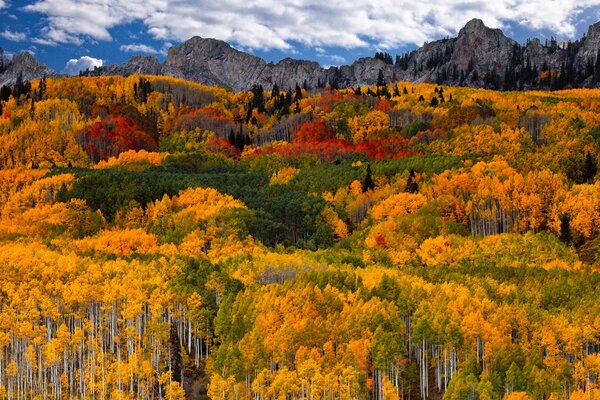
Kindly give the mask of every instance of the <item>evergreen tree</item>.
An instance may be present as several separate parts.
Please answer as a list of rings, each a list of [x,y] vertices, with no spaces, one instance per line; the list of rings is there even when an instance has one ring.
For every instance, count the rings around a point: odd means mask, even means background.
[[[253,85],[252,89],[251,91],[253,95],[253,99],[251,105],[253,106],[250,108],[255,108],[261,113],[265,112],[265,105],[264,90],[262,86],[263,85]]]
[[[386,83],[384,75],[383,70],[380,69],[378,75],[377,81],[377,85],[378,87],[385,86],[386,84]]]
[[[418,183],[416,182],[416,178],[414,169],[410,169],[409,175],[405,188],[405,192],[412,193],[417,193],[418,191]]]
[[[181,354],[181,346],[175,323],[173,321],[171,324],[169,337],[168,344],[168,348],[170,365],[170,369],[172,373],[172,379],[177,382],[181,382],[182,374],[183,362]]]
[[[43,97],[46,91],[47,84],[47,80],[45,74],[40,81],[40,83],[38,89],[38,99],[36,100],[40,101],[43,100]]]
[[[374,190],[375,186],[374,182],[372,178],[372,174],[370,166],[368,164],[365,177],[363,181],[362,189],[363,193],[368,191],[369,190]]]
[[[234,132],[233,129],[234,128],[231,128],[229,133],[228,138],[229,143],[233,146],[235,146],[235,141],[236,137]]]
[[[280,95],[280,91],[278,86],[276,82],[273,86],[271,93],[271,98],[276,100],[277,101],[279,99]]]
[[[563,214],[560,218],[560,224],[561,222],[560,231],[560,240],[566,244],[571,244],[572,240],[570,230],[570,216],[567,214]]]
[[[583,176],[583,181],[589,183],[593,182],[595,177],[597,173],[597,164],[595,159],[591,153],[587,151],[584,165]]]
[[[303,97],[303,95],[301,87],[300,87],[297,83],[295,89],[294,101],[298,101],[302,99]]]

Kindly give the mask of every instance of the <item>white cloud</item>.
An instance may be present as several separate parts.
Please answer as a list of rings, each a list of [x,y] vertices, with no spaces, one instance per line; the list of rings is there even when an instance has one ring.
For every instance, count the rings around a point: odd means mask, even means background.
[[[23,32],[14,32],[7,29],[2,32],[0,32],[0,37],[1,37],[7,40],[15,42],[22,42],[26,40],[27,40],[27,34]]]
[[[372,47],[387,49],[410,44],[420,45],[424,42],[455,34],[471,18],[480,18],[490,27],[506,27],[513,24],[538,30],[547,29],[562,38],[573,38],[576,34],[576,25],[591,12],[597,13],[600,0],[552,0],[550,6],[548,0],[517,1],[513,0],[433,0],[426,2],[403,0],[332,0],[325,2],[320,0],[53,0],[36,0],[24,10],[45,14],[47,23],[42,39],[56,43],[81,43],[82,39],[111,40],[109,29],[133,21],[142,21],[151,35],[160,40],[182,41],[196,35],[226,40],[242,48],[292,50],[296,42],[313,47],[341,46],[345,48]]]
[[[119,49],[123,52],[141,53],[148,54],[160,54],[161,52],[147,45],[141,44],[131,44],[127,45],[121,45]]]
[[[80,72],[88,69],[92,70],[95,67],[100,67],[104,64],[102,60],[87,56],[83,56],[78,59],[70,59],[66,64],[62,72],[66,74],[72,75],[76,75]]]
[[[4,0],[0,0],[0,9],[5,8],[6,6],[6,2]]]
[[[345,63],[346,61],[347,60],[343,57],[338,55],[333,55],[326,58],[330,59],[333,62],[339,64]]]

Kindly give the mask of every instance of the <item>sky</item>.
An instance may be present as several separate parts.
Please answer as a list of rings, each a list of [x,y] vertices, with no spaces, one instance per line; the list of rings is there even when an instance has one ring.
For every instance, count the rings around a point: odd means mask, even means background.
[[[194,36],[224,40],[236,48],[276,62],[285,57],[313,60],[324,66],[348,64],[360,57],[371,56],[377,51],[385,51],[393,55],[412,50],[425,42],[455,35],[471,18],[481,18],[487,26],[502,29],[506,35],[522,43],[527,38],[538,37],[542,40],[551,36],[561,40],[574,40],[580,38],[591,24],[600,21],[600,0],[431,0],[427,1],[387,0],[71,0],[0,0],[0,47],[9,55],[25,51],[31,52],[42,62],[59,72],[75,74],[80,70],[96,66],[122,63],[135,54],[154,55],[163,60],[169,47],[180,43]]]

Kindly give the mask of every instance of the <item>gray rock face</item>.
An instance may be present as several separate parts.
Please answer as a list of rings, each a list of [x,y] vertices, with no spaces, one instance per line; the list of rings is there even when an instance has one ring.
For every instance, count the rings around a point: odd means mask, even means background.
[[[491,29],[485,26],[481,20],[476,19],[469,22],[465,27],[460,30],[456,40],[450,61],[454,66],[460,70],[469,70],[469,63],[477,71],[479,75],[486,75],[495,71],[503,71],[506,67],[507,61],[511,59],[516,42],[508,38],[498,29]]]
[[[519,75],[527,67],[540,69],[544,66],[559,71],[562,65],[568,62],[567,51],[557,46],[544,46],[536,39],[523,46],[503,34],[501,30],[486,27],[481,20],[475,19],[468,23],[459,32],[457,37],[427,43],[410,54],[403,64],[392,65],[378,59],[368,57],[359,59],[350,65],[323,69],[318,63],[287,58],[277,63],[269,63],[258,57],[242,52],[219,40],[194,37],[178,46],[170,48],[165,63],[160,65],[154,57],[135,57],[126,64],[99,68],[93,74],[106,75],[128,75],[136,73],[155,73],[182,78],[205,84],[228,87],[235,91],[248,90],[256,83],[268,89],[276,84],[283,89],[305,84],[311,88],[333,84],[339,87],[351,87],[376,84],[380,70],[387,82],[402,80],[417,82],[437,82],[441,84],[459,84],[480,87],[503,87],[507,76],[514,75],[512,79],[524,79]],[[582,43],[575,43],[582,48],[577,55],[580,65],[592,57],[596,57],[600,43],[600,24],[596,24]],[[519,87],[526,88],[533,84],[525,82]]]
[[[4,60],[4,55],[2,50],[0,48],[0,57],[3,61],[2,66],[0,69],[0,86],[5,85],[13,85],[17,80],[20,75],[23,80],[37,80],[43,78],[44,76],[51,77],[56,76],[56,72],[50,68],[40,63],[27,51],[13,57],[12,60]]]
[[[582,44],[575,58],[574,63],[576,67],[581,68],[585,68],[590,60],[595,63],[598,58],[598,53],[600,49],[600,22],[597,23],[589,27],[588,32],[586,36],[583,40]]]
[[[591,26],[586,37],[567,46],[560,46],[555,42],[544,45],[536,38],[521,45],[504,35],[501,30],[486,27],[481,20],[475,19],[468,23],[459,32],[457,37],[427,43],[412,52],[399,63],[393,65],[376,58],[361,58],[349,65],[325,69],[315,62],[287,58],[275,63],[268,63],[260,58],[233,48],[223,41],[194,37],[179,45],[169,49],[165,62],[161,64],[155,57],[135,56],[124,64],[101,67],[87,73],[91,75],[119,75],[146,74],[163,75],[182,78],[204,84],[228,87],[235,91],[250,90],[253,85],[260,85],[269,90],[275,83],[282,89],[292,88],[297,84],[313,88],[330,84],[340,87],[352,87],[376,84],[380,71],[387,82],[402,80],[417,82],[436,82],[440,84],[506,89],[551,88],[593,86],[600,86],[600,23]],[[25,79],[37,79],[45,75],[52,76],[55,72],[40,64],[27,52],[8,62],[0,63],[0,83],[13,83],[20,71]],[[543,70],[553,71],[554,77],[543,82],[536,74]]]
[[[155,56],[145,56],[137,55],[132,57],[129,61],[121,65],[113,65],[106,67],[100,67],[107,69],[103,75],[122,75],[126,76],[134,74],[139,74],[158,75],[162,74],[162,65]]]
[[[260,82],[260,78],[267,63],[260,58],[234,49],[227,43],[213,39],[203,39],[199,37],[194,37],[178,46],[170,48],[163,69],[165,75],[182,78],[209,85],[226,86],[238,91],[248,89],[255,83]]]

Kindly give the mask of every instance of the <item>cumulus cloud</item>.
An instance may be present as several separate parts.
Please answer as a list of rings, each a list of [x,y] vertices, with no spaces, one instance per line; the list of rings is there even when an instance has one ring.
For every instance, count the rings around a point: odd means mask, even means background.
[[[104,64],[102,60],[87,56],[83,56],[78,59],[70,59],[66,64],[62,72],[66,74],[72,75],[76,75],[80,72],[88,69],[92,70],[95,67],[100,67]]]
[[[130,44],[126,45],[121,45],[119,49],[123,52],[139,53],[150,54],[159,54],[162,52],[158,50],[157,50],[150,46],[142,44]]]
[[[570,38],[575,36],[577,23],[591,12],[597,12],[600,0],[553,0],[550,7],[548,0],[517,1],[513,0],[432,0],[425,2],[402,0],[332,0],[325,2],[317,0],[104,0],[37,0],[23,9],[44,14],[47,24],[43,32],[43,39],[57,43],[79,43],[84,37],[99,40],[111,40],[109,29],[131,21],[142,21],[155,39],[181,41],[196,35],[229,41],[241,47],[255,49],[274,49],[291,51],[297,42],[312,47],[338,46],[352,48],[372,46],[385,49],[411,44],[421,45],[423,42],[454,34],[471,18],[481,18],[488,26],[501,28],[513,24],[539,30],[547,29],[561,37]]]
[[[15,32],[11,31],[8,29],[4,30],[6,31],[0,32],[0,37],[1,37],[7,40],[15,42],[22,42],[26,40],[27,38],[27,34],[23,32]]]
[[[5,7],[6,7],[6,2],[4,0],[0,0],[0,9],[1,9]]]

